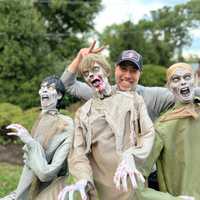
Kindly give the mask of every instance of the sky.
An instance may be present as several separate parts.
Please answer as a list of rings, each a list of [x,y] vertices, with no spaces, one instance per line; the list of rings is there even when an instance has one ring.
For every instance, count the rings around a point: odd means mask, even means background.
[[[146,18],[150,15],[150,11],[152,10],[156,10],[163,7],[164,6],[173,6],[178,4],[182,4],[187,2],[190,0],[102,0],[103,9],[97,16],[94,21],[95,22],[95,26],[97,31],[102,32],[105,27],[114,23],[118,24],[128,20],[130,20],[136,23],[142,18]],[[186,58],[189,54],[198,54],[200,58],[200,30],[196,29],[191,31],[191,35],[193,39],[192,44],[192,46],[184,48],[183,53]]]

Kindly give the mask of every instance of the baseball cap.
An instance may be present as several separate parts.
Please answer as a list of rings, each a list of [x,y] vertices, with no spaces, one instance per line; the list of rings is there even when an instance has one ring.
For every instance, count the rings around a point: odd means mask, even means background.
[[[125,61],[129,61],[133,63],[133,65],[137,67],[138,69],[138,70],[142,71],[142,62],[143,60],[141,55],[135,51],[133,50],[124,50],[120,55],[118,58],[117,63],[115,64],[119,65],[123,62]]]

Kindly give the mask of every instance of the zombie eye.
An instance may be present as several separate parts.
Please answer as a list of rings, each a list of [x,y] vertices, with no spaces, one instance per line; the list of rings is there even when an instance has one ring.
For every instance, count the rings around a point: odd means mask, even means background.
[[[83,76],[86,77],[89,75],[89,71],[83,71]]]
[[[98,72],[99,70],[99,66],[94,66],[93,70],[94,72]]]
[[[184,77],[185,80],[190,80],[191,79],[191,75],[187,75],[185,76]]]
[[[181,79],[178,77],[173,77],[172,80],[173,82],[177,82]]]
[[[46,86],[41,85],[40,89],[43,90],[44,90]]]
[[[50,90],[54,90],[56,88],[52,86],[48,86],[49,91]]]

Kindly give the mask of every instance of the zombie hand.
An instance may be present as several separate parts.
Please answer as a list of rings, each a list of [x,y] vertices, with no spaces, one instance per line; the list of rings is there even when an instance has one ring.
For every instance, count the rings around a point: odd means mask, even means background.
[[[130,156],[125,156],[122,161],[119,165],[115,173],[114,178],[114,183],[117,189],[120,190],[121,183],[122,185],[122,189],[123,191],[127,191],[128,190],[127,183],[127,179],[128,175],[130,177],[133,189],[137,188],[137,181],[138,179],[144,183],[145,181],[144,177],[142,175],[136,168],[134,159],[132,155],[128,155]]]
[[[24,144],[30,143],[33,139],[30,135],[27,129],[26,129],[22,126],[18,124],[12,124],[8,126],[5,128],[10,129],[12,129],[16,132],[10,132],[6,134],[9,135],[14,135],[19,137],[23,143],[26,143]]]
[[[88,199],[86,193],[86,189],[88,182],[87,180],[81,180],[76,183],[68,186],[67,186],[59,193],[58,200],[65,200],[66,195],[70,194],[69,195],[69,198],[72,199],[73,199],[73,194],[75,191],[79,191],[81,195],[82,200],[86,200]]]
[[[195,200],[195,198],[191,196],[188,196],[182,195],[178,197],[182,198],[184,200]]]

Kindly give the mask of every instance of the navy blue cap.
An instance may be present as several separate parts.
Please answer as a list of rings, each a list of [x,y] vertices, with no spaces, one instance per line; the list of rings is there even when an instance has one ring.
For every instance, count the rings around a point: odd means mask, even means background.
[[[142,71],[142,62],[143,60],[141,55],[135,51],[133,50],[124,50],[120,55],[116,64],[119,65],[123,62],[125,61],[129,61],[133,63],[134,66],[138,68],[138,70]]]

